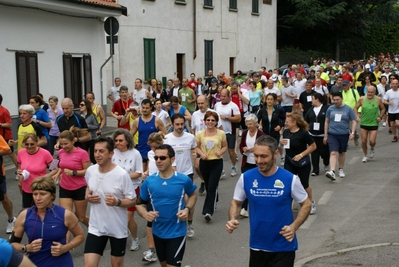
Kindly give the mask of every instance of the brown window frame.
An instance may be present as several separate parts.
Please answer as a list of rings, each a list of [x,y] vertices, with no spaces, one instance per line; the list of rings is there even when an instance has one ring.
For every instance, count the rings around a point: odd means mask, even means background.
[[[16,68],[18,100],[18,105],[29,103],[29,98],[39,93],[39,85],[38,62],[38,58],[37,53],[33,52],[20,52],[16,51]],[[24,65],[21,64],[20,59],[24,59]],[[25,71],[23,73],[21,68]],[[29,62],[32,60],[33,58],[33,62]]]

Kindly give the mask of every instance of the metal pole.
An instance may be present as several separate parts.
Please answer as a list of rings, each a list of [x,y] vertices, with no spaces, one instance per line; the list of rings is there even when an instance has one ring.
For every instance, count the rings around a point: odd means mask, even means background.
[[[100,70],[100,76],[101,92],[101,105],[105,104],[104,103],[103,100],[104,102],[103,89],[103,79],[102,70],[103,68],[111,58],[112,56],[112,55],[101,65]]]
[[[112,68],[111,72],[112,78],[112,82],[114,82],[114,57],[113,59],[114,51],[113,34],[112,28],[113,26],[113,20],[110,20],[110,52],[112,60]]]

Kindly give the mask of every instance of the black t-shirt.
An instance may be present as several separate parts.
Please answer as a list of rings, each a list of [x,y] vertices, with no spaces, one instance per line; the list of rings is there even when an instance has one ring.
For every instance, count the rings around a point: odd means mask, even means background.
[[[316,92],[312,90],[310,93],[306,92],[307,91],[302,92],[299,98],[299,102],[301,103],[304,110],[303,115],[305,116],[308,110],[312,107],[312,102],[310,97],[310,101],[308,101],[308,96],[311,96]]]
[[[312,144],[315,141],[313,139],[307,131],[300,129],[296,132],[292,133],[287,129],[283,131],[283,138],[286,139],[290,139],[290,147],[289,149],[285,149],[288,156],[292,158],[297,155],[303,152],[307,149],[307,146]]]
[[[69,130],[73,126],[77,127],[81,129],[85,128],[88,129],[88,127],[86,121],[82,116],[78,115],[75,112],[71,117],[67,118],[65,115],[61,115],[61,116],[57,118],[57,124],[59,128],[60,133],[64,131],[65,130]],[[89,149],[88,148],[86,143],[76,142],[75,141],[75,146],[79,147],[85,150]]]

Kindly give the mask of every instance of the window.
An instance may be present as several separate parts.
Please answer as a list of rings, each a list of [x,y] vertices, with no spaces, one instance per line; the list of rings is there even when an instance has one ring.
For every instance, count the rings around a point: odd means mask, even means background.
[[[29,98],[39,93],[38,65],[37,53],[20,52],[16,52],[16,67],[17,79],[18,101],[18,105],[29,103]]]
[[[204,0],[204,6],[205,8],[209,8],[209,7],[213,8],[213,3],[212,2],[214,1],[210,0]]]
[[[205,76],[207,75],[208,71],[209,70],[213,70],[213,40],[205,40],[205,50],[204,48],[205,53],[204,57],[205,61]]]
[[[92,75],[91,56],[89,55],[78,56],[76,57],[69,54],[64,54],[63,57],[64,84],[64,93],[65,97],[71,98],[76,108],[86,93],[92,91]]]
[[[229,3],[229,9],[232,10],[237,10],[237,0],[230,0]]]
[[[145,80],[152,79],[156,78],[156,66],[155,43],[155,39],[150,39],[144,38],[144,78]]]
[[[178,4],[185,4],[183,5],[187,4],[186,1],[187,0],[175,0],[175,3]]]
[[[272,0],[263,0],[263,4],[272,5]]]
[[[259,14],[259,0],[252,0],[252,14]]]

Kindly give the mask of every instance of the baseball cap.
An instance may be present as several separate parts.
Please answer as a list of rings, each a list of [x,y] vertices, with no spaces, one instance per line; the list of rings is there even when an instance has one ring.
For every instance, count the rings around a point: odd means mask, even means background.
[[[347,80],[343,80],[342,83],[342,85],[348,85],[351,83]]]
[[[212,78],[211,83],[217,83],[217,79],[216,78]]]
[[[275,81],[278,79],[278,75],[277,74],[273,74],[271,77],[272,80]]]
[[[366,70],[367,68],[370,69],[370,64],[366,64],[365,66]]]

